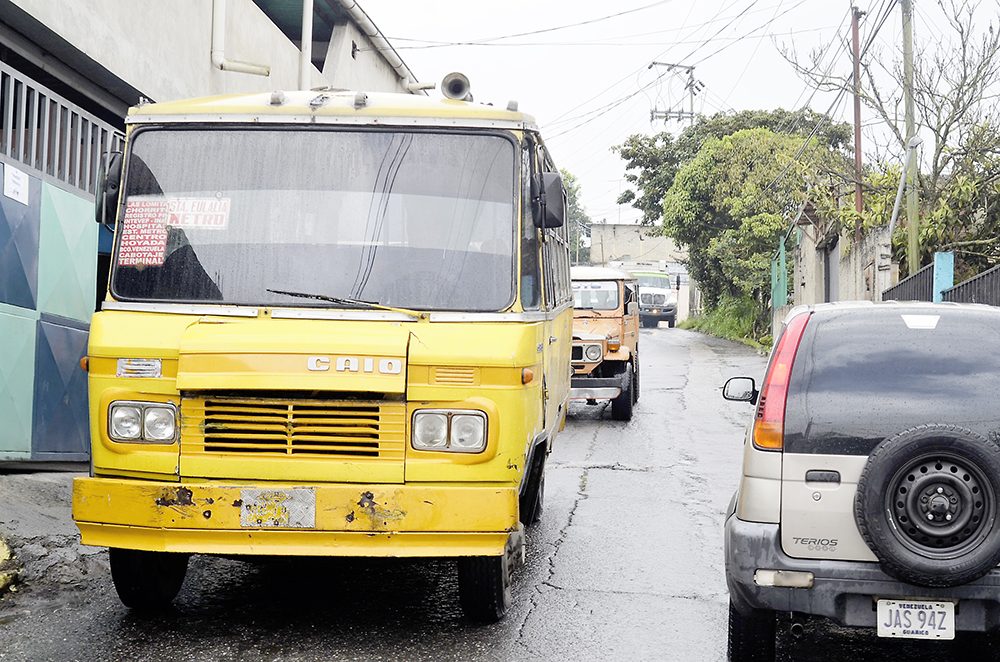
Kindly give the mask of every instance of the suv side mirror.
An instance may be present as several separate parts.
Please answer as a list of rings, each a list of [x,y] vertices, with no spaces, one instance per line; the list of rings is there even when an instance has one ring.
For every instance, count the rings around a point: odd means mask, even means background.
[[[559,174],[550,172],[534,173],[531,182],[531,200],[534,225],[539,228],[554,228],[563,226],[566,216],[566,208],[567,202],[566,193]]]
[[[756,404],[759,392],[756,388],[754,379],[747,377],[733,377],[726,382],[723,388],[723,395],[724,399],[732,401],[749,402],[752,404]]]
[[[627,315],[634,315],[638,314],[639,309],[638,304],[634,300],[627,305]]]
[[[114,228],[122,173],[122,152],[109,152],[102,155],[97,178],[97,188],[95,196],[95,220],[100,224],[113,232]]]

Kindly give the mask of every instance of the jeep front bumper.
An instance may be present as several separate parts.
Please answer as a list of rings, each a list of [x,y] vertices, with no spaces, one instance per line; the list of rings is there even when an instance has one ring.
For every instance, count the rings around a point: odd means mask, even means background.
[[[995,569],[980,579],[964,585],[948,588],[928,588],[901,582],[885,574],[877,563],[793,558],[785,554],[780,547],[779,525],[744,521],[731,514],[725,524],[725,555],[727,584],[733,605],[742,613],[755,609],[803,613],[827,617],[843,625],[857,627],[876,627],[876,600],[882,598],[900,598],[956,601],[955,622],[957,631],[987,631],[1000,626],[1000,569]],[[770,570],[812,573],[814,579],[811,588],[792,588],[758,585],[755,579],[756,570]]]
[[[618,377],[603,378],[589,377],[573,377],[571,381],[570,398],[575,400],[584,399],[614,399],[620,396],[623,388],[622,378]]]

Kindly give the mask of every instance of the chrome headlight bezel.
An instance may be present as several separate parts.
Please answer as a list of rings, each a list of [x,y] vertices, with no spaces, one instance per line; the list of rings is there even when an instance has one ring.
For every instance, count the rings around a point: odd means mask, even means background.
[[[171,403],[132,401],[114,401],[109,405],[107,430],[109,438],[113,441],[120,443],[159,444],[171,444],[176,442],[179,433],[177,407]],[[124,416],[129,416],[134,422],[134,432],[123,427],[127,421]]]
[[[589,361],[593,362],[600,361],[604,355],[604,350],[601,344],[589,344],[584,346],[584,358]]]
[[[442,409],[422,409],[414,412],[411,419],[410,447],[420,451],[465,453],[470,454],[484,452],[488,442],[487,414],[478,410]]]

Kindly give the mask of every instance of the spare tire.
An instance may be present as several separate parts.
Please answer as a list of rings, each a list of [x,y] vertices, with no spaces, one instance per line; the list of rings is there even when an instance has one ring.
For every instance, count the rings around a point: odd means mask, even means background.
[[[887,574],[907,583],[930,587],[947,587],[961,585],[980,578],[1000,563],[1000,528],[997,499],[1000,494],[1000,446],[967,429],[948,425],[924,425],[907,430],[885,440],[872,452],[859,480],[855,501],[855,518],[861,534]]]

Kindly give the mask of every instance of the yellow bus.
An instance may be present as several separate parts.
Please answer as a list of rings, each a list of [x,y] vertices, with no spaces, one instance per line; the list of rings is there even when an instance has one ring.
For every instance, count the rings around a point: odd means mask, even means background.
[[[74,483],[73,512],[84,544],[109,547],[113,584],[125,605],[138,609],[166,606],[180,590],[190,554],[455,557],[461,606],[474,621],[498,621],[511,604],[510,573],[524,557],[524,527],[540,517],[545,460],[565,419],[570,377],[572,307],[564,188],[532,118],[517,111],[452,99],[320,89],[208,98],[138,106],[128,112],[125,153],[107,155],[97,198],[97,219],[116,231],[107,297],[92,322],[88,353],[93,471]]]

